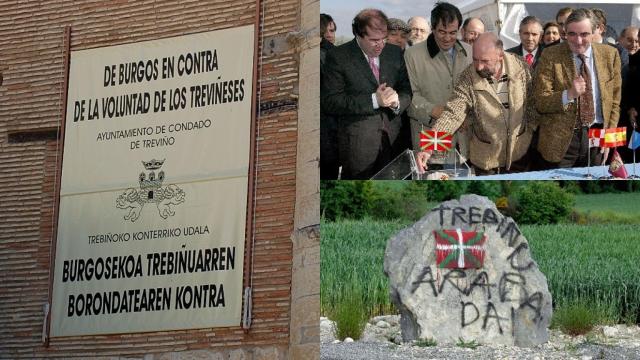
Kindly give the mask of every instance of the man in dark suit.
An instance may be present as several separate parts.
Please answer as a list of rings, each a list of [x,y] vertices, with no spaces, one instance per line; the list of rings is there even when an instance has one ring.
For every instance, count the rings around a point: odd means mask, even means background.
[[[401,149],[394,148],[401,126],[401,114],[411,102],[411,89],[401,49],[394,45],[386,44],[388,18],[381,10],[367,9],[362,11],[354,18],[352,26],[355,39],[328,51],[322,75],[321,90],[321,107],[323,112],[338,117],[338,140],[343,179],[366,179],[372,176],[391,160]]]
[[[608,45],[592,43],[592,39],[596,26],[593,13],[587,9],[577,9],[570,14],[565,23],[566,42],[547,48],[540,59],[533,85],[536,108],[540,114],[539,127],[539,137],[537,149],[541,155],[542,167],[580,167],[590,165],[600,165],[607,157],[608,149],[589,151],[588,130],[592,128],[616,128],[619,119],[621,92],[620,57],[616,49]]]
[[[521,42],[518,46],[508,49],[506,51],[520,56],[529,66],[533,70],[536,66],[542,52],[541,41],[542,40],[543,28],[541,21],[536,16],[527,16],[521,21],[519,29],[519,34]]]

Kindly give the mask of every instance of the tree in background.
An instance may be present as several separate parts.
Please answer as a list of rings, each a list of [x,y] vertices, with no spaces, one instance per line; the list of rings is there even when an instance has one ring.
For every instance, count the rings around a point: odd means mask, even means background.
[[[514,212],[512,215],[518,223],[527,224],[554,224],[564,220],[569,216],[575,202],[574,196],[559,186],[557,182],[543,181],[528,181],[525,186],[520,186],[515,192],[510,199],[510,207]]]

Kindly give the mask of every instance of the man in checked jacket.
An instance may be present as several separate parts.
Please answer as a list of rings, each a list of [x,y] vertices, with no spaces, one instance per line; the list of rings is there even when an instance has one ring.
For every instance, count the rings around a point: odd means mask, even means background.
[[[536,71],[533,94],[540,117],[539,139],[537,146],[541,168],[570,167],[583,167],[589,165],[600,165],[607,157],[608,149],[602,151],[594,150],[589,152],[588,133],[589,128],[615,128],[619,120],[621,93],[621,61],[617,50],[610,45],[593,43],[593,34],[596,28],[593,12],[586,9],[577,9],[567,18],[565,26],[566,41],[558,45],[546,49],[543,53]]]
[[[469,160],[477,175],[487,175],[528,170],[529,161],[527,155],[535,124],[535,112],[530,101],[531,76],[528,65],[516,55],[504,52],[502,42],[492,33],[484,33],[473,43],[473,63],[461,73],[453,94],[446,104],[441,116],[432,125],[433,130],[454,133],[466,119],[469,123]],[[427,162],[431,155],[431,151],[418,152],[417,160],[420,168],[425,171]]]

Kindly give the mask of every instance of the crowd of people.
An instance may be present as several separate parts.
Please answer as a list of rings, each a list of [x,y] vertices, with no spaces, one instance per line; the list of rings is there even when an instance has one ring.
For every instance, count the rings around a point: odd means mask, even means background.
[[[321,179],[369,179],[408,147],[415,151],[420,171],[445,167],[456,161],[467,161],[477,175],[484,175],[604,164],[609,154],[608,148],[589,148],[589,130],[627,127],[630,134],[635,127],[640,101],[640,57],[637,27],[627,26],[615,42],[607,31],[606,14],[600,9],[560,9],[554,21],[544,22],[532,15],[521,19],[519,30],[520,44],[507,50],[495,32],[485,32],[486,24],[479,18],[463,19],[460,10],[452,4],[440,2],[433,7],[429,19],[417,15],[407,21],[388,17],[379,9],[364,9],[355,16],[352,23],[353,40],[335,47],[336,25],[330,15],[321,14]],[[420,149],[420,134],[424,129],[454,134],[454,152],[436,152]],[[625,161],[631,160],[631,150],[619,148]]]

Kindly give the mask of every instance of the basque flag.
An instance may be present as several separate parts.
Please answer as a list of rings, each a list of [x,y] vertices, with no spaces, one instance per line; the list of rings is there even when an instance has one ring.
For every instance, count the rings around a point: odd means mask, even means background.
[[[634,150],[640,147],[640,132],[633,130],[633,132],[629,141],[628,148]]]
[[[420,134],[420,147],[423,151],[427,150],[440,151],[450,151],[452,148],[452,134],[446,132],[442,132],[431,130],[422,130]]]
[[[483,266],[485,251],[484,245],[486,240],[486,236],[483,232],[473,231],[463,231],[458,228],[453,230],[438,230],[434,232],[436,243],[436,263],[439,268],[465,269],[474,268],[482,268]]]

